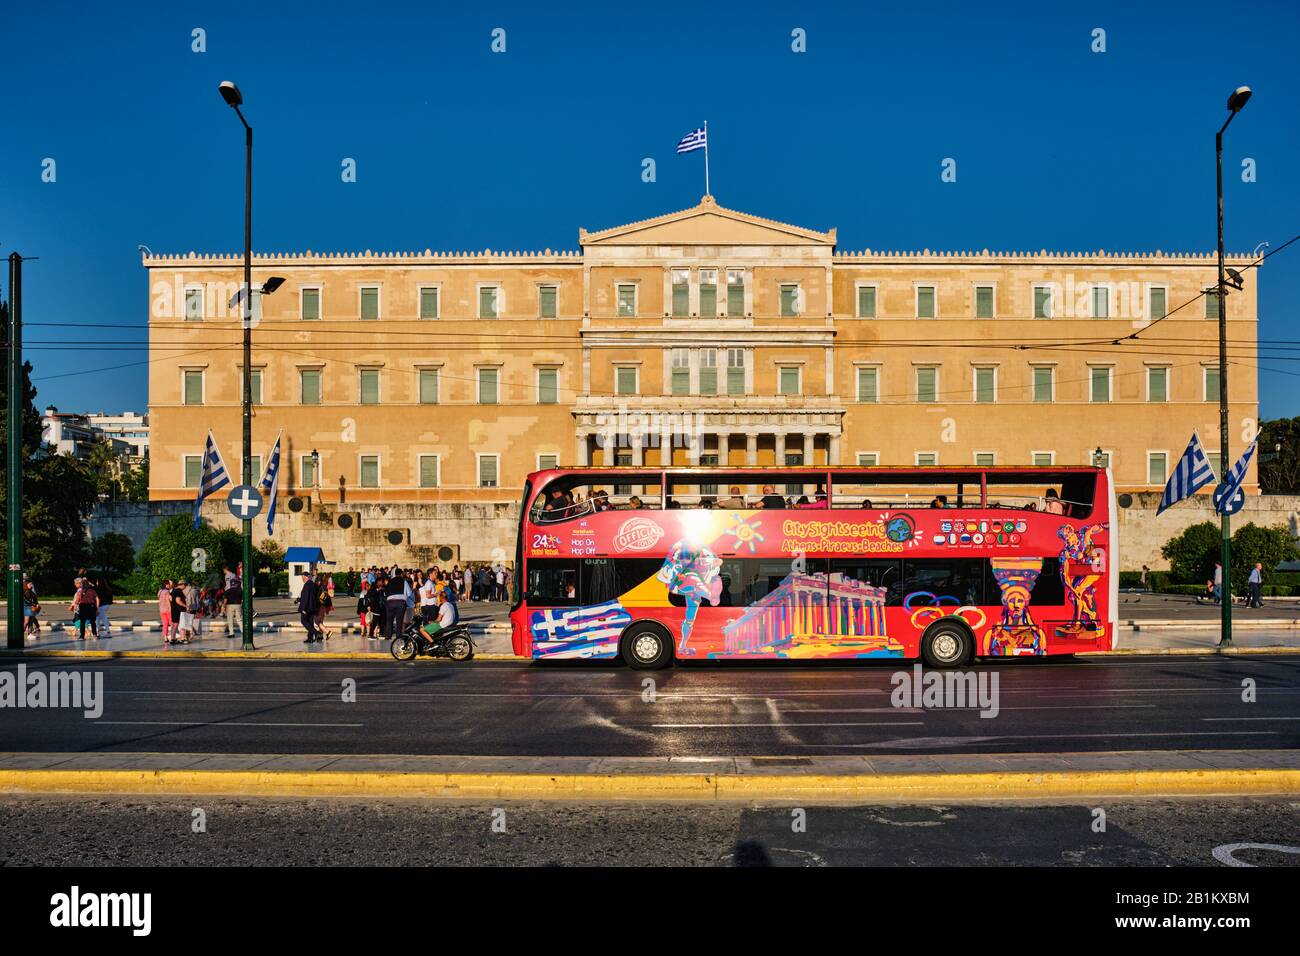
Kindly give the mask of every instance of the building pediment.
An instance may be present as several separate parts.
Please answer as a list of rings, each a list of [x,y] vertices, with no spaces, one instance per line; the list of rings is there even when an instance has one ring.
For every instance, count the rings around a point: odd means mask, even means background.
[[[697,206],[658,217],[595,232],[580,230],[579,239],[583,247],[626,245],[645,245],[778,246],[785,245],[834,247],[836,242],[835,229],[821,232],[771,220],[719,206],[712,196],[705,195]]]

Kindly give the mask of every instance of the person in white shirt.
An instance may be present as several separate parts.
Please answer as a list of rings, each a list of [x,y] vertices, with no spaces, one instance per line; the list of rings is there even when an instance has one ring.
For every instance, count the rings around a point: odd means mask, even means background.
[[[444,600],[438,609],[436,620],[432,619],[432,615],[423,622],[422,627],[426,634],[431,636],[455,624],[458,619],[458,613],[455,605],[451,602]]]
[[[421,621],[428,623],[437,613],[438,607],[434,569],[430,568],[423,583],[419,589],[419,598]]]

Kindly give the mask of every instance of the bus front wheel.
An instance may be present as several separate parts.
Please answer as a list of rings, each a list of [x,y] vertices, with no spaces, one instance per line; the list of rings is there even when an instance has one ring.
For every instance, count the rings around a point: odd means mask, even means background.
[[[938,668],[950,668],[960,666],[972,659],[974,643],[971,633],[962,625],[954,622],[939,622],[930,628],[922,638],[921,647],[922,655],[927,665]]]
[[[671,635],[659,625],[647,622],[631,625],[624,634],[621,643],[621,655],[631,669],[658,669],[666,667],[671,663],[673,655]]]

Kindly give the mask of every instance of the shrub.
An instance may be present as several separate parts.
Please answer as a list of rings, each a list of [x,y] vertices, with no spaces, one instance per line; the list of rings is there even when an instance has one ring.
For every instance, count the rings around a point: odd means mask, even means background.
[[[135,554],[130,538],[120,533],[109,532],[93,540],[90,547],[90,561],[92,567],[104,573],[120,590],[124,579],[135,569]]]
[[[1245,593],[1249,574],[1257,562],[1263,565],[1266,582],[1278,584],[1272,571],[1280,562],[1295,559],[1298,553],[1295,541],[1285,525],[1261,527],[1251,522],[1239,528],[1232,536],[1232,585],[1234,593]]]
[[[1165,543],[1161,550],[1162,554],[1170,563],[1173,582],[1187,584],[1196,583],[1202,585],[1213,578],[1215,563],[1221,553],[1222,541],[1220,526],[1208,520],[1191,526]]]

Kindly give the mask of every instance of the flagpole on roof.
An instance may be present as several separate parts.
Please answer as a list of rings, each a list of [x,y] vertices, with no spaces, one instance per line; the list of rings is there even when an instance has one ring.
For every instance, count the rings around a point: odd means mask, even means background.
[[[707,120],[704,120],[704,128],[705,167],[706,175],[706,195],[710,195],[709,182],[709,160],[708,147],[707,124]]]

